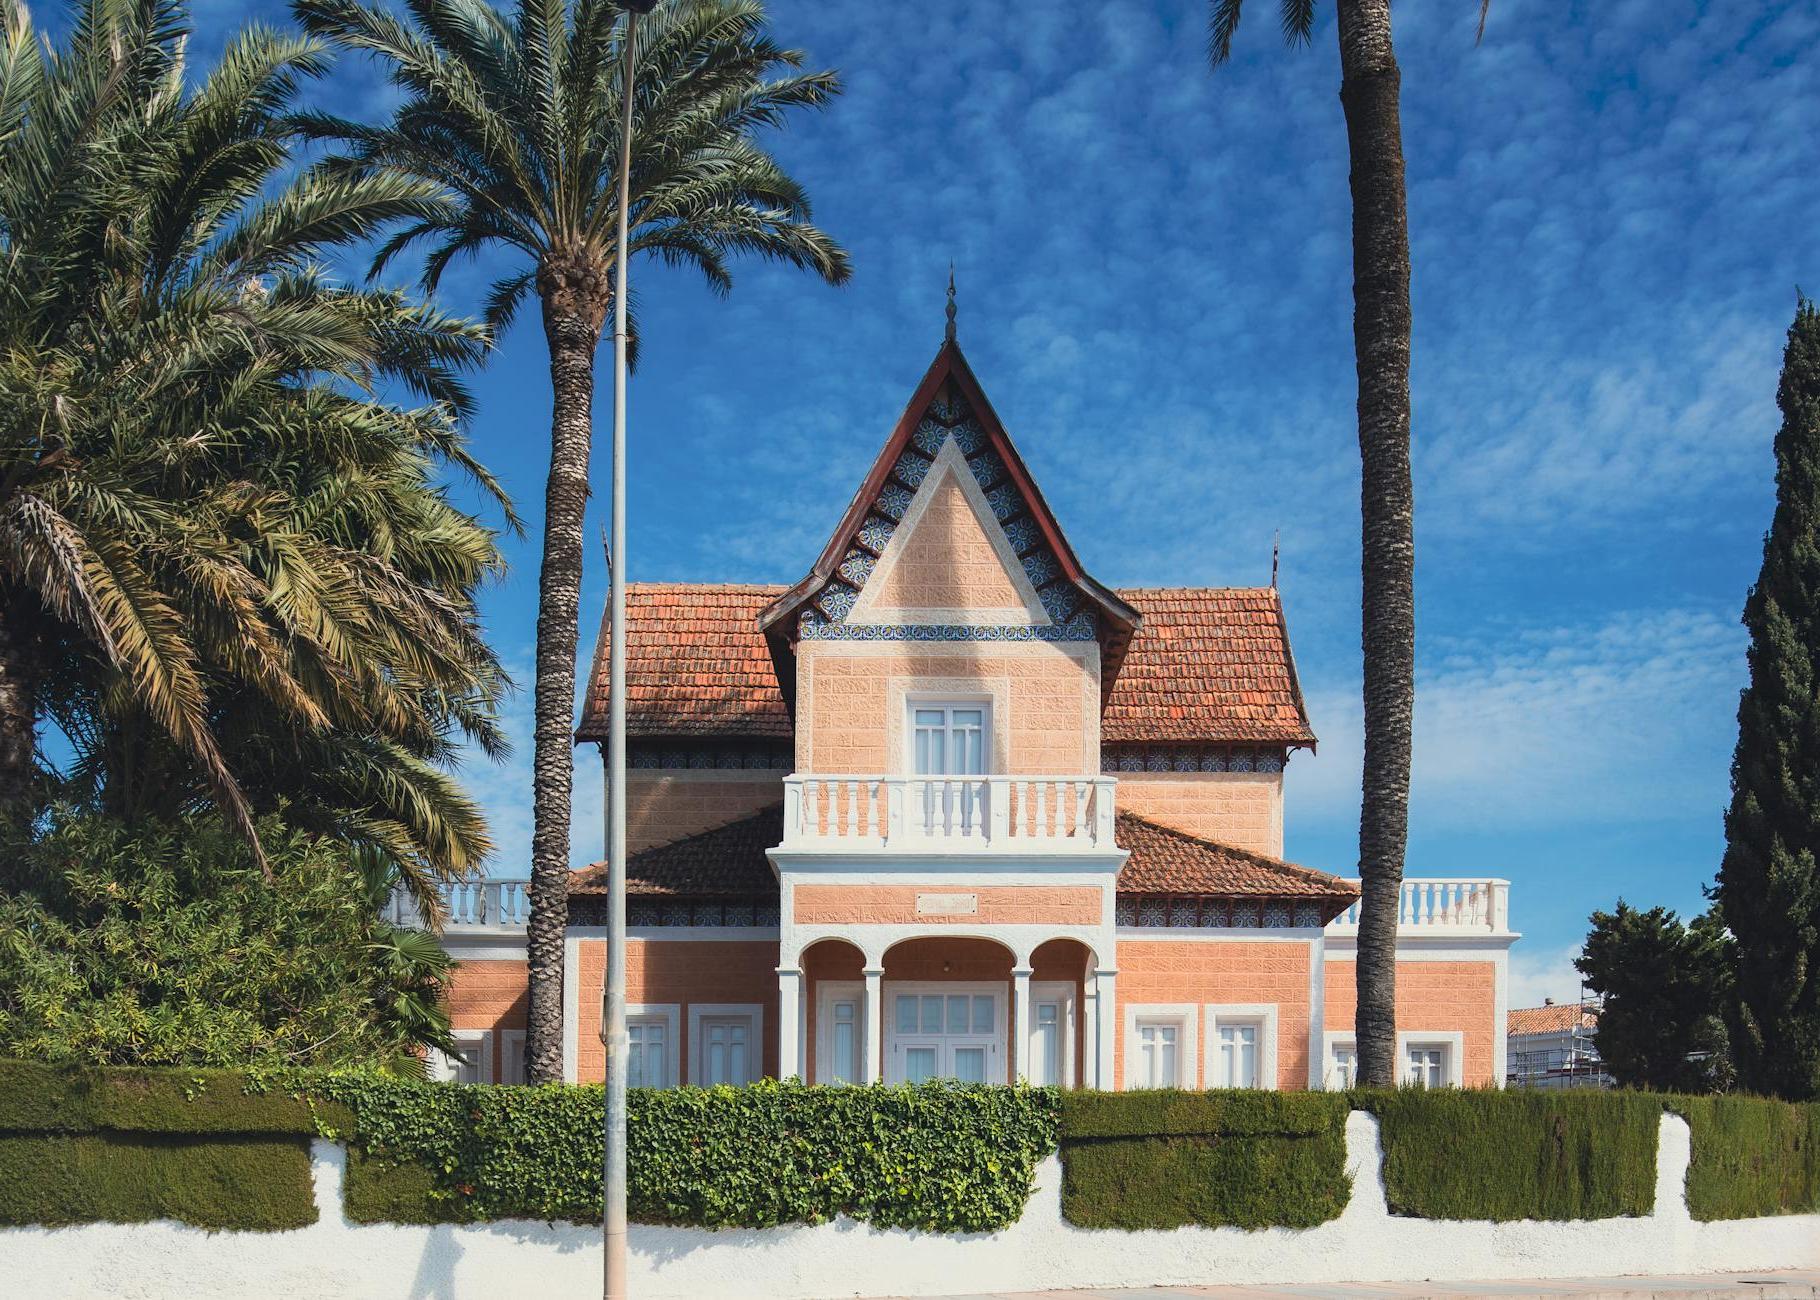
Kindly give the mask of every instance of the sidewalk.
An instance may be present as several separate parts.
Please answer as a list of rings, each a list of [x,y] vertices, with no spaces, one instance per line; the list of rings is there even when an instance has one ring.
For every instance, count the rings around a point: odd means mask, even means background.
[[[1469,1282],[1423,1282],[1269,1286],[1169,1286],[1099,1290],[1055,1290],[1035,1292],[995,1292],[943,1298],[947,1300],[1260,1300],[1289,1297],[1319,1300],[1459,1300],[1463,1297],[1493,1296],[1506,1300],[1522,1300],[1529,1297],[1578,1297],[1582,1300],[1644,1300],[1651,1297],[1669,1297],[1673,1300],[1731,1300],[1748,1295],[1763,1300],[1820,1300],[1820,1269],[1731,1274]]]

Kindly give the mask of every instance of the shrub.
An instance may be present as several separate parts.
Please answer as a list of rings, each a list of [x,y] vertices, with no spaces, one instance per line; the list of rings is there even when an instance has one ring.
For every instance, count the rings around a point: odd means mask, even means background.
[[[1794,1104],[1755,1097],[1671,1097],[1666,1104],[1689,1122],[1692,1150],[1685,1191],[1691,1215],[1697,1220],[1710,1221],[1783,1214],[1820,1212],[1820,1103]]]
[[[1244,1227],[1311,1227],[1338,1216],[1351,1194],[1345,1168],[1345,1097],[1331,1093],[1203,1092],[1160,1090],[1125,1093],[1066,1093],[1062,1103],[1063,1215],[1080,1227],[1129,1229],[1166,1228],[1190,1224]]]
[[[0,1055],[55,1062],[236,1067],[259,1065],[366,1065],[394,1059],[447,1023],[426,1024],[420,1008],[437,1003],[439,973],[405,960],[345,846],[262,820],[259,828],[275,875],[264,878],[244,841],[211,816],[186,817],[167,825],[130,828],[102,817],[58,813],[35,840],[0,842]]]
[[[1392,1213],[1428,1219],[1565,1220],[1648,1214],[1653,1207],[1660,1098],[1640,1093],[1406,1089],[1352,1094],[1354,1104],[1379,1117],[1387,1200]]]
[[[1016,1221],[1029,1197],[1036,1162],[1055,1147],[1057,1101],[1053,1090],[930,1084],[913,1087],[818,1087],[768,1081],[749,1086],[632,1091],[628,1120],[629,1215],[635,1222],[754,1228],[826,1221],[843,1214],[881,1226],[946,1231],[984,1231]],[[348,1211],[354,1219],[427,1222],[514,1218],[590,1222],[599,1220],[603,1105],[601,1088],[554,1085],[534,1088],[435,1084],[333,1074],[291,1080],[285,1085],[344,1104],[353,1117],[347,1136],[355,1151],[349,1167]]]

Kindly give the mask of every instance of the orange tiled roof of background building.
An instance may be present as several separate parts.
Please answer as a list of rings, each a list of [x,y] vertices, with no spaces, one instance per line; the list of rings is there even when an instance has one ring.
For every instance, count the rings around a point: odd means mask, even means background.
[[[1314,743],[1290,653],[1279,595],[1270,588],[1149,588],[1118,591],[1143,617],[1102,713],[1102,740],[1112,744],[1160,741]],[[790,718],[765,638],[758,628],[758,613],[786,588],[760,584],[634,583],[628,585],[628,734],[637,737],[710,737],[780,739],[792,736]],[[607,735],[605,617],[578,732],[582,740],[601,740]]]
[[[1554,1033],[1565,1033],[1575,1028],[1593,1029],[1597,1027],[1599,1007],[1595,1004],[1576,1002],[1529,1008],[1512,1009],[1507,1014],[1507,1035]]]

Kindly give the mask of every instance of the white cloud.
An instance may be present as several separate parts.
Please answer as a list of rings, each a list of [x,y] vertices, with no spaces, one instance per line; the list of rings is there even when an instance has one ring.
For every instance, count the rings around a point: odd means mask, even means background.
[[[1579,1000],[1581,992],[1580,975],[1572,963],[1582,950],[1578,943],[1563,947],[1533,947],[1520,943],[1511,950],[1510,963],[1509,1008],[1514,1009],[1542,1006],[1548,998],[1559,1004]]]

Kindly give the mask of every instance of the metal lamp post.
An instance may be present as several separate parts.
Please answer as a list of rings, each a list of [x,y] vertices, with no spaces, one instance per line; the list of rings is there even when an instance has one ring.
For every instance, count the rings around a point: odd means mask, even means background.
[[[627,563],[625,470],[627,365],[628,233],[637,18],[655,8],[656,0],[616,0],[625,14],[621,86],[622,102],[614,292],[614,397],[611,463],[608,793],[608,956],[604,981],[601,1036],[605,1047],[605,1117],[603,1181],[604,1300],[627,1300],[626,1140],[628,1034],[626,1020],[626,615],[625,584]]]

